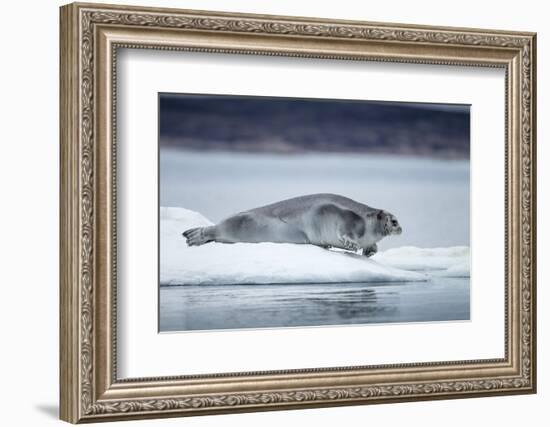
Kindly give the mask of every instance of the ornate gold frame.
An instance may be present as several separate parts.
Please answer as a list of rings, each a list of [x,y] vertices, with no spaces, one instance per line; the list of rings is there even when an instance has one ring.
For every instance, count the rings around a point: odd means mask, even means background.
[[[249,15],[93,4],[73,4],[61,7],[60,133],[61,137],[60,344],[61,419],[74,423],[82,422],[296,408],[527,393],[536,390],[535,291],[536,206],[535,165],[535,33],[417,26],[260,15]],[[116,54],[118,47],[163,49],[398,62],[501,67],[506,70],[506,177],[506,254],[505,355],[504,359],[246,373],[183,377],[118,380],[116,374],[116,219],[114,178],[116,163],[114,155]]]

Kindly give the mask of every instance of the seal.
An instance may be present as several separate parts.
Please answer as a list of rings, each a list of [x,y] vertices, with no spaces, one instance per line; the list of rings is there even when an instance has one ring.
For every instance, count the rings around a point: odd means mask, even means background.
[[[210,242],[229,243],[258,243],[262,242],[304,244],[309,244],[327,248],[331,247],[356,251],[361,250],[363,255],[369,257],[377,252],[377,242],[388,235],[398,235],[402,233],[402,228],[394,215],[384,210],[373,208],[346,197],[334,194],[312,194],[289,199],[235,214],[212,226],[192,228],[182,232],[189,246],[199,246]]]

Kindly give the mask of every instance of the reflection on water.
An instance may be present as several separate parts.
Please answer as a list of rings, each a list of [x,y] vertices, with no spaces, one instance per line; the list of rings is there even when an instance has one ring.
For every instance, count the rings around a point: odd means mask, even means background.
[[[428,282],[400,283],[376,283],[304,284],[273,285],[169,286],[160,288],[160,331],[177,331],[308,326],[404,322],[468,320],[470,316],[469,279],[455,278],[435,278]]]

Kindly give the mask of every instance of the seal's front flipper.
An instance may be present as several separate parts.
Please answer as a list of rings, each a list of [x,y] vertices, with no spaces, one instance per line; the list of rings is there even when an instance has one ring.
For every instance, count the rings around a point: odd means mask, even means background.
[[[353,238],[349,235],[339,236],[340,248],[350,250],[356,252],[359,248],[359,247],[358,243],[351,239]]]
[[[213,227],[199,227],[197,228],[193,228],[185,231],[181,234],[186,238],[188,246],[199,246],[205,244],[214,240],[212,231]]]
[[[377,253],[378,249],[376,243],[372,245],[363,249],[362,251],[362,255],[366,257],[370,257],[375,254]]]

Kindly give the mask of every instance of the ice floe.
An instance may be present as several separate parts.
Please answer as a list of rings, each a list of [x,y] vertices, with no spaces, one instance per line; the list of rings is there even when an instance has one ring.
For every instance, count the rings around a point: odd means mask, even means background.
[[[433,248],[401,247],[380,252],[368,259],[359,255],[342,251],[329,251],[312,245],[281,244],[271,243],[249,244],[245,243],[231,244],[210,243],[199,247],[188,247],[182,233],[189,228],[212,225],[210,221],[199,213],[183,208],[160,207],[160,281],[162,285],[235,284],[303,283],[383,282],[427,281],[431,276],[446,277],[470,277],[470,251],[468,247]]]
[[[393,267],[406,270],[429,272],[433,275],[448,277],[470,277],[470,248],[465,246],[460,246],[445,248],[420,248],[408,246],[407,247],[393,248],[377,254],[371,258],[382,264]]]

